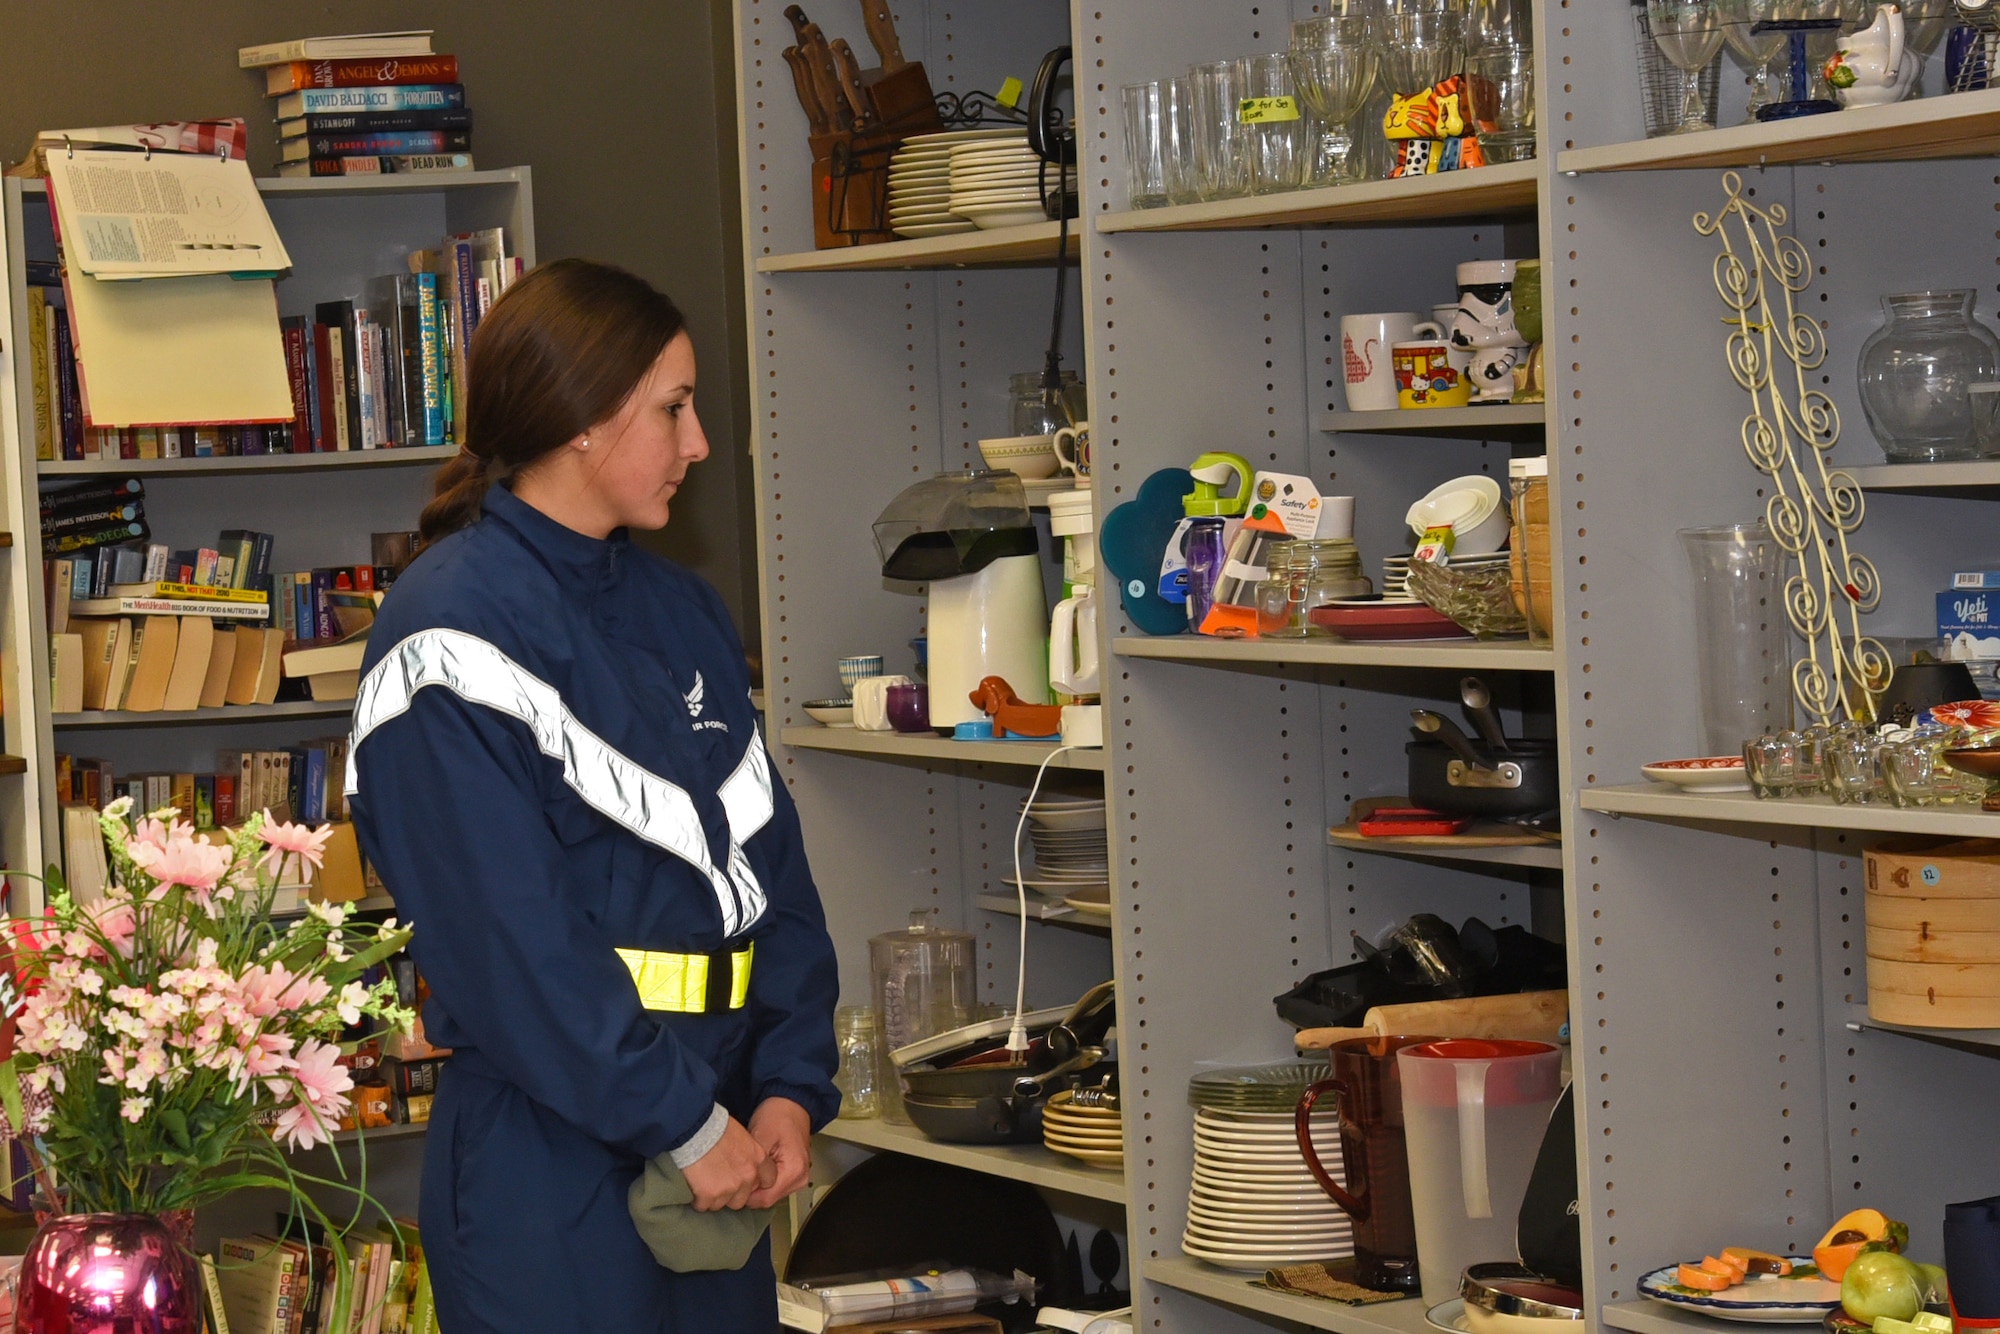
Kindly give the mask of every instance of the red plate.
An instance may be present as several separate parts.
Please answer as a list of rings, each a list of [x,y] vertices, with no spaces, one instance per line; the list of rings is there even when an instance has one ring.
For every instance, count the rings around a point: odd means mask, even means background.
[[[1357,601],[1336,603],[1314,608],[1308,614],[1312,622],[1350,640],[1389,640],[1471,638],[1471,633],[1422,602]]]

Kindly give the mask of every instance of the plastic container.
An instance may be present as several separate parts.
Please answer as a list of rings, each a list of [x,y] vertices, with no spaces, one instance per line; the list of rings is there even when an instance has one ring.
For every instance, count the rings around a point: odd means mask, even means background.
[[[965,1025],[974,997],[974,936],[933,925],[930,912],[912,912],[907,929],[880,934],[870,939],[870,965],[875,1011],[879,1018],[882,1047],[878,1063],[884,1118],[907,1124],[889,1054],[901,1047]]]
[[[1461,1272],[1471,1264],[1516,1257],[1519,1214],[1532,1170],[1562,1088],[1562,1051],[1551,1044],[1509,1040],[1453,1039],[1404,1048],[1397,1053],[1410,1171],[1410,1187],[1423,1299],[1433,1305],[1458,1296]]]

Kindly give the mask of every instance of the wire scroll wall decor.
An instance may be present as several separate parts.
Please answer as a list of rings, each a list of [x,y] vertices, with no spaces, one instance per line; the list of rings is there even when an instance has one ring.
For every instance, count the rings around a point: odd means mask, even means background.
[[[1820,724],[1845,719],[1873,723],[1877,699],[1890,676],[1890,658],[1884,646],[1863,632],[1860,617],[1876,607],[1882,590],[1873,562],[1850,549],[1850,538],[1864,522],[1864,496],[1853,475],[1827,463],[1840,434],[1839,412],[1827,394],[1807,384],[1828,353],[1821,325],[1796,305],[1812,279],[1811,259],[1799,239],[1781,231],[1789,215],[1781,203],[1761,208],[1746,196],[1739,173],[1727,172],[1722,179],[1727,201],[1715,214],[1697,213],[1692,221],[1700,235],[1721,237],[1722,249],[1714,264],[1714,283],[1728,310],[1727,360],[1734,379],[1751,397],[1751,409],[1742,424],[1742,442],[1752,464],[1773,482],[1764,520],[1788,560],[1783,594],[1787,617],[1805,645],[1790,674],[1797,702]]]

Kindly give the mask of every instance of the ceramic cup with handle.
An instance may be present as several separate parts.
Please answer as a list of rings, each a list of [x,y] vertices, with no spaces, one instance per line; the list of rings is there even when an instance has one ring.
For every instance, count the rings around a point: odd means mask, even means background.
[[[1412,338],[1395,342],[1392,348],[1398,407],[1408,409],[1465,407],[1470,399],[1470,384],[1462,370],[1453,363],[1451,344],[1440,327],[1432,321],[1418,324]]]
[[[1080,422],[1074,425],[1058,429],[1051,438],[1061,473],[1087,480],[1091,474],[1090,423]]]
[[[1413,311],[1342,316],[1340,323],[1347,406],[1349,411],[1372,411],[1393,410],[1398,406],[1397,383],[1391,358],[1393,344],[1415,338],[1420,318]]]

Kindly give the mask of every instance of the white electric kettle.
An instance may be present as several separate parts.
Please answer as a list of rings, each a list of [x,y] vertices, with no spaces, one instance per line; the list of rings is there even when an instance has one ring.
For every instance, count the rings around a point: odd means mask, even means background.
[[[1072,696],[1094,696],[1100,692],[1100,669],[1097,636],[1097,610],[1092,586],[1084,585],[1056,605],[1051,621],[1049,657],[1050,685],[1056,692]]]

